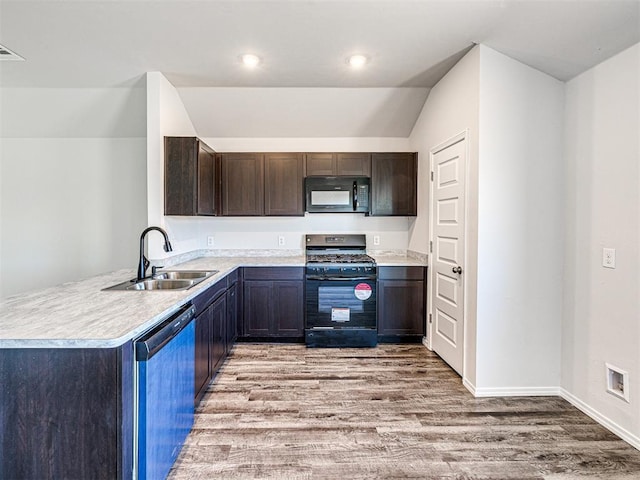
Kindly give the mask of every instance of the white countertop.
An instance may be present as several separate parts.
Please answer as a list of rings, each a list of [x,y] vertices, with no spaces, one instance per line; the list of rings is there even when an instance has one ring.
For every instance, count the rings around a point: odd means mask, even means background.
[[[201,257],[170,268],[177,269],[219,270],[216,274],[188,290],[172,291],[102,291],[102,289],[135,277],[135,270],[123,270],[12,297],[0,303],[0,348],[105,348],[116,347],[138,336],[177,310],[181,306],[240,266],[305,266],[305,256],[265,256],[261,257]],[[379,255],[373,254],[379,266],[400,266],[411,265],[422,266],[426,263],[418,258],[399,255]]]

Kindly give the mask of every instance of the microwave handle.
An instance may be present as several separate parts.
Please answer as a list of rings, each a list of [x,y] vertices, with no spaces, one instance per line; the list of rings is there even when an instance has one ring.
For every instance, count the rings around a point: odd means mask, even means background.
[[[357,183],[355,180],[353,183],[353,210],[355,211],[357,210],[358,200],[357,187]]]

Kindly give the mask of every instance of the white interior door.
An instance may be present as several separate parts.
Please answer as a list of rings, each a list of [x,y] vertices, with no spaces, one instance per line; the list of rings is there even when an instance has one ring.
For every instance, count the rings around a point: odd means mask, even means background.
[[[431,236],[430,275],[431,313],[430,320],[431,348],[457,372],[462,376],[464,339],[464,258],[465,246],[464,241],[465,219],[466,139],[463,135],[442,148],[431,151],[432,184],[431,209]]]

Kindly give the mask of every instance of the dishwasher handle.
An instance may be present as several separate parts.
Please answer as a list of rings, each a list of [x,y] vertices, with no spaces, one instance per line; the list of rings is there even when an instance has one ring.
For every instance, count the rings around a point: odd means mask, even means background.
[[[148,361],[185,328],[195,316],[195,307],[190,304],[186,304],[179,310],[169,318],[135,341],[135,352],[137,361]]]

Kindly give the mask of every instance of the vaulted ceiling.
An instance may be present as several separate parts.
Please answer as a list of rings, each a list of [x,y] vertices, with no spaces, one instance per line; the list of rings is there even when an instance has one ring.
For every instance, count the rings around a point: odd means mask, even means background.
[[[482,43],[561,80],[567,80],[640,40],[640,2],[636,0],[511,1],[507,0],[272,0],[254,1],[232,0],[164,0],[0,1],[0,43],[25,58],[25,62],[0,61],[0,87],[28,87],[99,88],[136,85],[147,71],[160,71],[179,89],[201,136],[237,135],[238,131],[221,122],[207,124],[218,101],[241,102],[246,110],[262,111],[263,118],[251,134],[281,135],[284,130],[276,128],[266,109],[277,111],[276,105],[312,105],[321,111],[315,123],[310,120],[299,136],[332,135],[324,110],[347,116],[346,101],[350,109],[364,109],[371,118],[351,134],[381,136],[406,135],[431,88],[475,43]],[[370,61],[363,69],[353,70],[345,60],[351,53],[364,53]],[[245,52],[256,53],[263,61],[254,69],[246,69],[238,59]],[[353,88],[370,90],[356,93]]]

